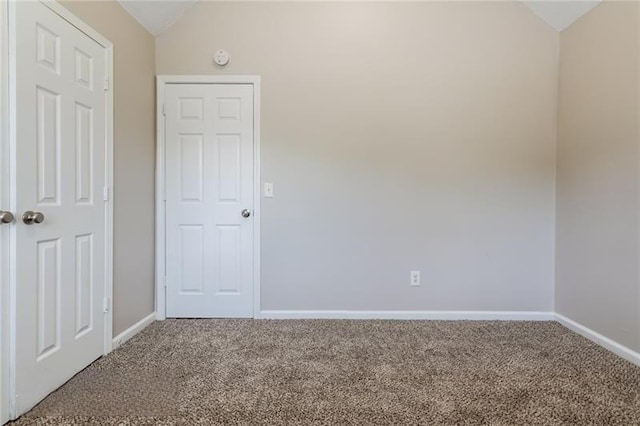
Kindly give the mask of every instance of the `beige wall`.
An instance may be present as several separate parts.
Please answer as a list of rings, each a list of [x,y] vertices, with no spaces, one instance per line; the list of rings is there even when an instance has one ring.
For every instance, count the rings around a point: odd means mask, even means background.
[[[154,311],[154,219],[155,109],[155,38],[130,16],[117,2],[113,1],[63,1],[63,5],[114,44],[114,159],[115,167],[114,180],[114,298],[113,302],[114,324],[114,336]]]
[[[558,34],[518,2],[362,3],[199,3],[156,41],[157,74],[257,74],[262,76],[262,179],[275,184],[275,198],[262,200],[262,309],[445,310],[551,310],[553,301],[555,132],[556,116]],[[230,51],[231,64],[223,70],[212,65],[212,53],[221,47]],[[409,288],[409,270],[422,270],[422,288]]]
[[[640,301],[638,267],[639,205],[638,191],[639,95],[639,57],[638,4],[634,2],[605,2],[561,34],[558,146],[557,199],[557,242],[556,311],[634,350],[640,350]]]

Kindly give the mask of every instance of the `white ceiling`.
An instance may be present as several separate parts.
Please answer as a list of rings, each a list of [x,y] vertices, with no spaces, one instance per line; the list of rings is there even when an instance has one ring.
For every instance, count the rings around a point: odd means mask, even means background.
[[[195,5],[200,0],[119,0],[122,6],[139,22],[154,35],[158,35],[165,31],[187,10]],[[601,0],[520,0],[525,4],[537,15],[557,31],[562,31],[603,1]]]
[[[552,27],[558,31],[563,31],[585,14],[603,1],[601,0],[566,0],[562,1],[532,0],[528,1],[522,0],[532,11],[546,22]]]
[[[182,14],[194,5],[199,0],[118,0],[123,7],[142,25],[151,33],[156,36],[167,30]]]

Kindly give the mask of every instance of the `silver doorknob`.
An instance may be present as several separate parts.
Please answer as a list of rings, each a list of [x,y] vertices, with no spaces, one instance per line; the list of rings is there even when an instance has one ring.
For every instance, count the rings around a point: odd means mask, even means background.
[[[0,224],[7,224],[13,222],[14,218],[14,216],[11,212],[7,211],[1,211],[0,209]]]
[[[251,213],[251,211],[247,209],[244,209],[241,214],[242,216],[242,217],[246,218],[250,217]]]
[[[23,214],[22,218],[23,222],[28,225],[37,224],[42,223],[45,219],[44,215],[40,212],[27,211]]]

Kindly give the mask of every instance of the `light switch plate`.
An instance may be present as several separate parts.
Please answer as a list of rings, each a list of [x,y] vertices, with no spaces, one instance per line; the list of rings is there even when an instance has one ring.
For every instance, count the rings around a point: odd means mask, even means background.
[[[267,182],[265,182],[264,185],[264,197],[266,198],[270,198],[274,197],[274,188],[273,183]]]

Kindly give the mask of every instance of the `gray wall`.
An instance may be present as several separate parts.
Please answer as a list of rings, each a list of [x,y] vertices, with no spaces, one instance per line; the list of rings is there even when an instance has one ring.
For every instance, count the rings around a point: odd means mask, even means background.
[[[637,2],[605,2],[561,34],[558,144],[557,201],[557,238],[556,311],[636,351],[640,350],[640,299],[638,269],[639,256],[638,243],[639,231],[638,162],[640,109],[638,104],[640,93],[640,68],[638,63],[640,52],[639,7]]]
[[[114,164],[114,270],[113,331],[115,336],[154,311],[154,191],[155,145],[155,38],[127,13],[117,2],[113,1],[64,1],[63,5],[114,44]]]
[[[519,2],[363,3],[236,3],[200,2],[156,41],[157,74],[257,74],[262,76],[262,178],[275,184],[275,199],[263,199],[262,268],[262,309],[445,310],[551,310],[553,303],[556,114],[558,35]],[[230,51],[231,64],[223,70],[212,65],[212,54],[221,47]],[[422,288],[409,288],[409,270],[422,270]]]

